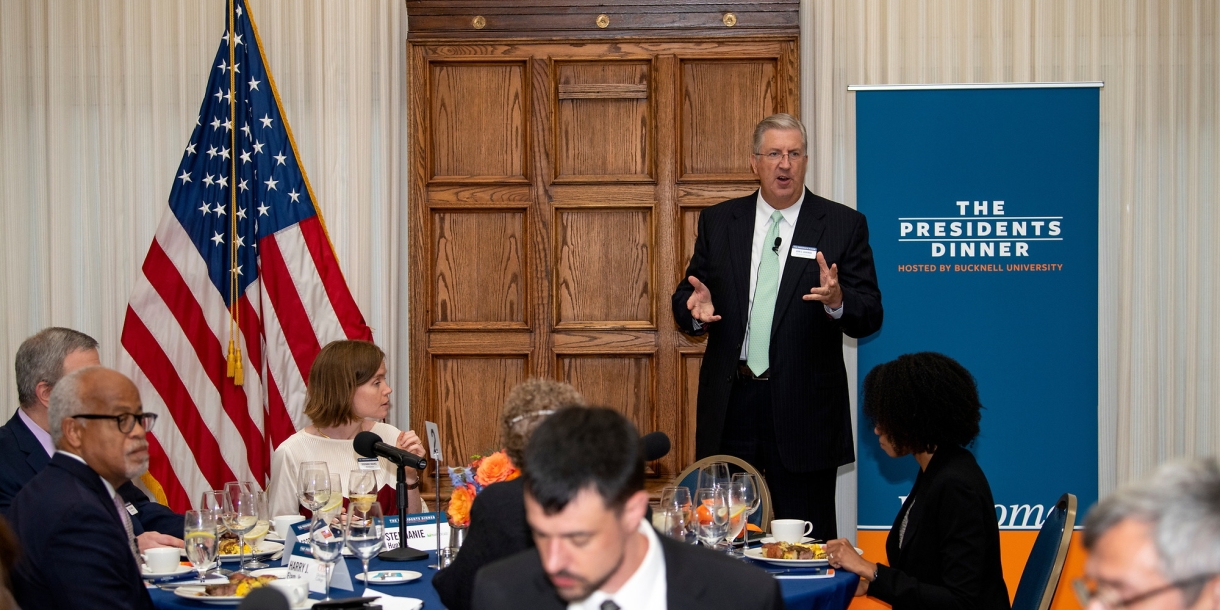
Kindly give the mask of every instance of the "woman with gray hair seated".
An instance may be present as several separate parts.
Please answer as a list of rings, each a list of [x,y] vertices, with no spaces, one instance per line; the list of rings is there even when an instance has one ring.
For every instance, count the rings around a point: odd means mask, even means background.
[[[525,515],[523,479],[518,478],[488,486],[476,497],[470,510],[470,524],[465,541],[453,564],[434,575],[432,583],[443,603],[451,610],[468,610],[471,606],[475,576],[481,567],[534,546]],[[515,387],[510,393],[502,410],[500,431],[501,441],[506,453],[518,469],[523,468],[523,452],[533,430],[552,413],[567,407],[585,405],[585,398],[569,384],[546,379],[530,379]]]

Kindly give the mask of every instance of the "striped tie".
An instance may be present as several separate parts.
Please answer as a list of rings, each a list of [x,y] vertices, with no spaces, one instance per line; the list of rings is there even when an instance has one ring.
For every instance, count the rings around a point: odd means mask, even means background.
[[[143,563],[142,559],[139,553],[129,513],[127,511],[124,503],[120,498],[117,492],[112,498],[117,511],[123,524],[130,549],[138,566]]]
[[[749,343],[747,355],[747,365],[755,375],[761,375],[769,369],[769,341],[778,289],[779,273],[779,256],[773,245],[779,233],[779,224],[782,219],[782,213],[776,210],[770,217],[771,225],[763,242],[749,326]]]

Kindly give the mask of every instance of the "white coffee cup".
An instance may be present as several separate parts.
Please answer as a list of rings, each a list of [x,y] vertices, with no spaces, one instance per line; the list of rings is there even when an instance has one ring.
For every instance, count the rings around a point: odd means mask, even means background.
[[[180,553],[178,548],[172,547],[159,547],[147,549],[143,553],[147,571],[154,574],[165,574],[174,572],[178,568],[180,561]]]
[[[308,597],[309,591],[309,584],[307,580],[296,578],[280,578],[268,582],[269,586],[273,587],[286,597],[291,607],[298,607],[302,605]]]
[[[776,519],[771,521],[770,527],[773,537],[777,540],[781,542],[795,543],[799,542],[812,531],[813,526],[811,522],[795,519]]]
[[[280,539],[287,540],[292,533],[291,525],[307,520],[305,517],[298,515],[281,515],[273,518],[272,523],[275,532]]]

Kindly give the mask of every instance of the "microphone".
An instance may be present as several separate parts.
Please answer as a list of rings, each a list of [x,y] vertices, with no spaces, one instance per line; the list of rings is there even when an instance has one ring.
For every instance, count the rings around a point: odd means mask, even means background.
[[[772,248],[774,253],[778,253],[778,249],[780,248],[782,241],[782,237],[777,236],[774,242],[773,248]]]
[[[365,457],[382,457],[399,466],[409,466],[422,471],[427,465],[426,459],[385,443],[381,439],[375,432],[364,431],[357,434],[353,442],[355,453]]]
[[[658,431],[647,434],[641,437],[641,443],[644,449],[645,457],[645,461],[651,461],[659,459],[667,455],[671,448],[671,442],[668,436],[663,432]]]

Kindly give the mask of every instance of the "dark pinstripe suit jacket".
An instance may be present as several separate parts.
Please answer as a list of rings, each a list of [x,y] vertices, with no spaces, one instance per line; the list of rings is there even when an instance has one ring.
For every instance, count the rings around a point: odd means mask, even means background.
[[[845,311],[838,321],[827,315],[821,303],[800,298],[820,282],[820,269],[817,261],[789,256],[779,286],[770,345],[770,387],[777,442],[786,468],[800,472],[836,467],[854,461],[847,381],[842,352],[842,335],[861,338],[878,331],[882,324],[883,312],[865,217],[856,211],[806,191],[790,245],[816,247],[829,264],[837,264]],[[671,300],[675,321],[690,335],[710,334],[700,373],[697,413],[696,450],[697,458],[718,453],[727,404],[748,322],[751,251],[757,193],[711,206],[701,213],[692,261]],[[709,288],[719,320],[697,331],[685,303],[694,289],[685,278],[694,275]]]

